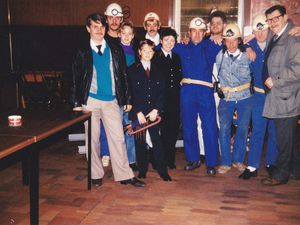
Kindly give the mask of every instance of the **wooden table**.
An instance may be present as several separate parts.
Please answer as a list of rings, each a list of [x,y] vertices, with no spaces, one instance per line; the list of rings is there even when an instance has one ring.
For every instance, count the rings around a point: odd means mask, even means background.
[[[38,110],[33,111],[26,111],[18,112],[19,115],[22,115],[22,127],[8,127],[7,114],[0,115],[0,165],[4,165],[8,161],[17,161],[22,160],[23,183],[26,183],[29,174],[30,204],[30,224],[35,225],[39,223],[39,154],[38,143],[74,125],[88,121],[89,126],[88,135],[88,191],[91,187],[91,113],[73,112],[69,110],[59,110],[56,111]],[[21,157],[13,157],[22,151],[24,151]]]

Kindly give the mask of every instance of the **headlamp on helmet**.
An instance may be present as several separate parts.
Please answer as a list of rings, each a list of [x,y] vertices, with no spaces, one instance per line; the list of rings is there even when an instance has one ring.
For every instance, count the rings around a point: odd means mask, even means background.
[[[122,17],[123,15],[122,9],[120,5],[116,3],[110,3],[112,4],[108,5],[104,14],[107,16],[109,16]]]

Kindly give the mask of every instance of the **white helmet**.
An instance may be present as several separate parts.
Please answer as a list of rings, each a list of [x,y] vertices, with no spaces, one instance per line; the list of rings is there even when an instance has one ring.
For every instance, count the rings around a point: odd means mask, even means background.
[[[190,21],[189,29],[199,29],[206,30],[206,26],[205,22],[202,18],[198,17],[194,18]]]
[[[232,23],[228,24],[227,24],[224,29],[223,32],[222,36],[224,39],[237,38],[241,37],[241,33],[239,28],[236,24]]]
[[[107,6],[106,11],[103,13],[107,16],[111,16],[122,17],[123,15],[122,9],[120,5],[116,3],[111,3],[111,4]]]
[[[157,20],[160,24],[160,19],[158,15],[157,14],[153,12],[150,12],[146,14],[144,18],[144,24],[146,21],[153,20]]]
[[[258,15],[254,17],[252,24],[252,27],[253,31],[259,31],[264,30],[268,28],[268,25],[266,21],[267,19],[265,15],[263,14],[258,14]]]

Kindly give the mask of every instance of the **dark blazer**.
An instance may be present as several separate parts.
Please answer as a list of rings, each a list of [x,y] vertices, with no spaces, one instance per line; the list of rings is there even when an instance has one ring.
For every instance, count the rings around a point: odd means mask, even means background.
[[[73,106],[81,106],[82,104],[86,104],[92,80],[93,72],[93,62],[92,51],[89,42],[83,48],[78,51],[72,66],[72,75],[71,93],[70,100]],[[113,71],[114,75],[116,96],[119,104],[122,105],[131,104],[131,95],[128,83],[126,68],[125,56],[123,51],[120,45],[114,43],[109,40],[105,40],[110,48],[112,57]]]
[[[133,100],[132,109],[130,113],[130,118],[133,120],[137,119],[136,114],[141,111],[145,116],[153,109],[158,109],[159,113],[163,110],[164,98],[164,94],[165,82],[160,70],[154,63],[151,63],[150,76],[148,79],[146,72],[141,62],[137,62],[128,68],[128,76],[132,92]]]
[[[165,81],[165,91],[166,99],[164,100],[168,101],[167,99],[172,96],[178,98],[178,102],[179,100],[180,81],[182,79],[181,64],[179,56],[175,53],[172,52],[172,57],[171,62],[168,62],[168,60],[165,56],[162,50],[160,48],[155,54],[153,60],[154,63],[158,65],[158,68],[160,68],[161,72],[164,77]]]

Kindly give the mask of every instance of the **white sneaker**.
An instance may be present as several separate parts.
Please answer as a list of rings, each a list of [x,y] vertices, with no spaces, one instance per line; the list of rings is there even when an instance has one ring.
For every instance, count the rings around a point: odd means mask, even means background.
[[[102,161],[103,167],[108,167],[110,162],[110,157],[105,155],[105,156],[102,157]]]

